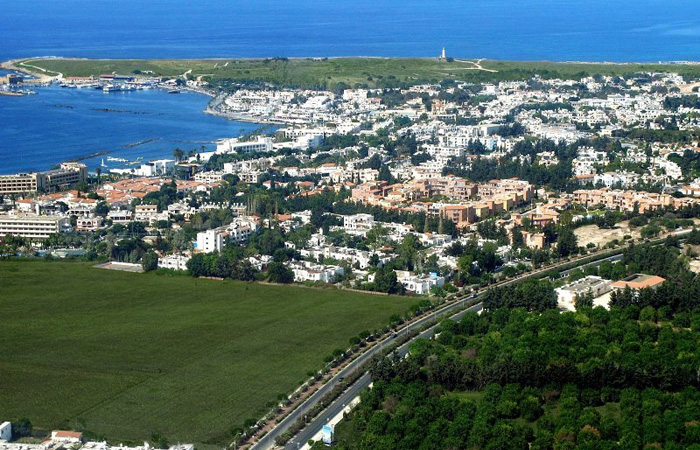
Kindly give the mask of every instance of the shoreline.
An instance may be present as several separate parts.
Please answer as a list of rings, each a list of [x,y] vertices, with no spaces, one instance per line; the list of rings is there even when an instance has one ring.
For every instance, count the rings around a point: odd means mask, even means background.
[[[0,67],[6,68],[5,65],[13,65],[18,62],[33,60],[94,61],[213,61],[262,61],[274,59],[284,59],[297,61],[310,60],[366,59],[383,60],[405,60],[414,59],[435,60],[436,56],[388,56],[356,55],[334,56],[271,56],[249,57],[212,57],[190,58],[134,58],[130,57],[110,58],[97,58],[62,56],[36,56],[9,60],[0,63]],[[452,56],[450,58],[472,61],[482,60],[483,61],[517,63],[543,63],[560,64],[611,65],[700,65],[700,60],[638,61],[610,61],[602,60],[598,61],[576,60],[526,59],[494,59],[486,57],[474,57]],[[23,70],[15,66],[15,70]]]
[[[283,125],[282,123],[260,120],[250,117],[245,116],[239,117],[232,115],[218,112],[210,109],[211,101],[215,100],[218,96],[214,93],[203,89],[199,89],[188,87],[181,87],[180,91],[198,95],[205,95],[210,98],[205,107],[199,110],[196,114],[204,114],[221,117],[233,123],[238,122],[257,124],[261,126],[273,124],[276,125]],[[104,148],[92,150],[77,156],[63,160],[69,162],[86,162],[89,168],[92,165],[87,162],[106,155],[117,154],[121,149],[117,147],[105,149]],[[50,169],[55,163],[47,163],[42,165],[42,168],[10,171],[0,170],[0,176],[7,175],[11,175],[22,172],[37,172]],[[159,137],[157,138],[150,138],[125,145],[125,149],[132,149],[139,146],[163,138]],[[56,86],[56,79],[47,83],[51,86]],[[205,142],[214,144],[219,139],[212,139]],[[163,91],[168,91],[163,87],[159,87],[158,90]],[[230,137],[235,137],[240,136],[233,132]],[[168,157],[169,153],[165,152],[162,157]],[[14,95],[12,94],[0,93],[0,95]],[[94,169],[89,171],[94,174]],[[15,95],[19,97],[23,95]]]

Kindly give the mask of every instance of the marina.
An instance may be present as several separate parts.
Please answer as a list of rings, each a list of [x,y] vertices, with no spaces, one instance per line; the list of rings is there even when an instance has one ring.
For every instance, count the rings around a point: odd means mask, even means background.
[[[213,141],[245,134],[259,128],[260,124],[235,121],[204,113],[210,99],[207,95],[183,92],[179,95],[171,95],[164,89],[123,90],[105,93],[101,89],[79,88],[65,88],[55,85],[31,87],[39,93],[16,98],[0,96],[0,114],[4,119],[4,125],[0,129],[0,174],[45,170],[62,161],[78,160],[88,165],[90,171],[94,171],[104,163],[109,168],[125,168],[152,159],[172,158],[174,149],[179,148],[187,151],[204,148],[210,151],[214,149]]]

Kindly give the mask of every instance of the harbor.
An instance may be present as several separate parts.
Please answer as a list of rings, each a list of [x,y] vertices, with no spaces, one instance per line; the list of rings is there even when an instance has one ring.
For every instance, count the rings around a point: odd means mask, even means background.
[[[214,149],[213,141],[249,133],[258,128],[261,124],[236,121],[203,113],[210,101],[210,96],[184,91],[177,95],[169,94],[167,89],[154,88],[106,93],[99,89],[86,86],[71,88],[54,84],[32,87],[39,95],[26,95],[21,98],[0,97],[0,114],[5,121],[0,130],[0,174],[45,170],[62,161],[78,160],[88,165],[91,172],[99,168],[104,172],[113,169],[133,167],[143,161],[172,158],[174,150],[178,148],[186,152]]]

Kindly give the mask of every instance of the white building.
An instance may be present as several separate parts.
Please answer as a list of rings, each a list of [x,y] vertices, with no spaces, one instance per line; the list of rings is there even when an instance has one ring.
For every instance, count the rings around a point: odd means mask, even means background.
[[[443,286],[445,282],[445,278],[436,274],[432,273],[426,276],[422,276],[416,275],[408,271],[395,270],[397,277],[397,281],[401,283],[407,291],[422,295],[429,294],[431,289],[434,287],[439,287]]]
[[[343,268],[338,266],[316,264],[305,261],[291,261],[285,264],[294,272],[294,282],[303,282],[307,281],[314,282],[320,282],[331,283],[335,281],[336,277],[344,274]]]
[[[215,183],[221,181],[226,172],[220,171],[207,171],[205,172],[199,172],[195,174],[194,179],[195,181],[203,183]]]
[[[10,235],[19,237],[39,239],[45,239],[54,234],[71,230],[70,220],[68,217],[58,216],[17,215],[0,215],[0,237]]]
[[[213,230],[208,230],[197,233],[196,250],[204,253],[217,252],[221,252],[225,245],[225,240],[226,234],[223,230],[217,229],[211,229]]]
[[[373,228],[375,223],[374,218],[371,214],[357,214],[351,215],[343,216],[343,227],[347,233],[352,234],[358,235],[359,234],[364,235]]]
[[[135,209],[134,220],[141,222],[145,222],[151,224],[156,221],[162,219],[167,220],[167,213],[163,215],[159,214],[157,205],[142,204],[136,206]]]
[[[187,263],[191,258],[185,255],[171,254],[158,259],[158,267],[172,270],[187,271]]]
[[[0,425],[0,441],[10,441],[12,438],[12,427],[10,422],[6,421],[1,424]]]
[[[98,229],[102,224],[102,217],[98,216],[82,216],[77,218],[76,223],[76,229],[79,231],[94,231]]]
[[[107,218],[114,223],[119,223],[123,224],[131,222],[133,219],[133,215],[131,211],[127,210],[120,210],[110,210],[108,213]]]
[[[272,152],[273,150],[272,138],[263,136],[262,136],[253,141],[240,142],[238,138],[223,139],[217,143],[216,154],[236,153]]]
[[[587,276],[561,287],[555,289],[558,299],[558,305],[560,309],[564,309],[574,311],[577,296],[590,294],[595,298],[600,296],[610,291],[612,282],[597,276]]]
[[[309,257],[318,260],[322,257],[342,261],[346,261],[353,265],[357,264],[361,270],[370,266],[370,261],[375,253],[379,259],[378,265],[381,266],[390,261],[392,259],[383,253],[378,253],[345,247],[338,247],[330,245],[324,245],[300,250],[300,254],[304,257]]]
[[[74,431],[54,430],[51,434],[51,440],[55,442],[74,444],[75,443],[82,443],[82,433]]]

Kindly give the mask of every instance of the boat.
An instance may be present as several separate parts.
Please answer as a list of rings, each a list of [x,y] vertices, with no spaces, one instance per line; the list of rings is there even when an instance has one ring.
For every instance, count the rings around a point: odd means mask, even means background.
[[[117,162],[126,162],[129,160],[122,158],[112,157],[108,157],[107,159],[108,161]]]
[[[177,89],[172,89],[168,91],[168,94],[179,94],[181,91]]]
[[[108,85],[103,86],[102,90],[106,93],[113,92],[117,92],[121,90],[121,88],[117,85],[108,84]]]

